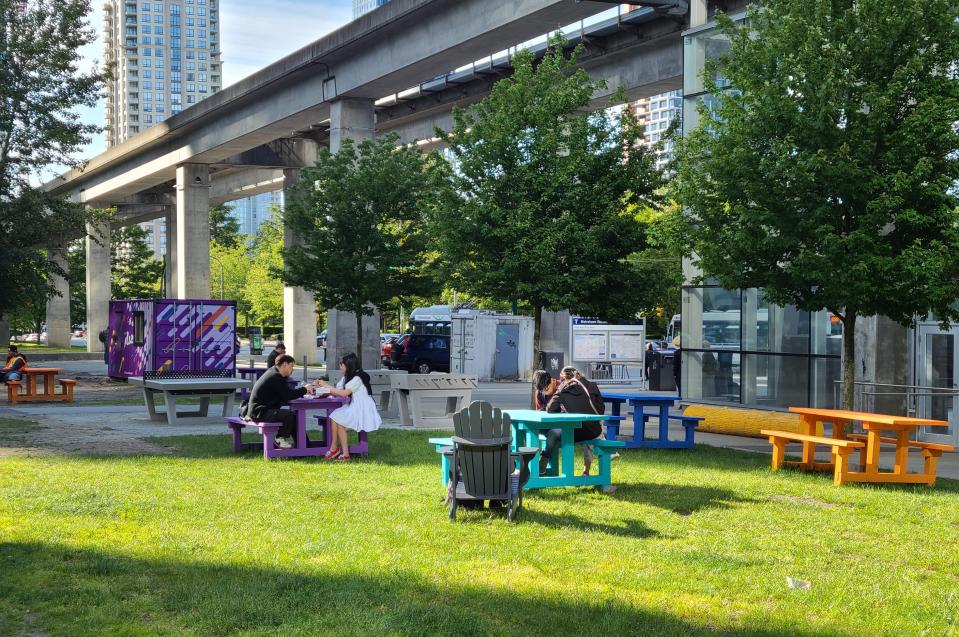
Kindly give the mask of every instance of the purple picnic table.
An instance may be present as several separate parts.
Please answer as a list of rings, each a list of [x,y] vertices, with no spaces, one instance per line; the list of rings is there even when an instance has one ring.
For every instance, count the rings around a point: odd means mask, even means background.
[[[322,456],[329,450],[331,442],[331,428],[328,422],[328,416],[335,409],[349,402],[349,398],[326,395],[319,397],[306,397],[294,400],[289,403],[289,408],[297,414],[297,445],[289,449],[274,449],[269,452],[270,457],[305,457]],[[322,428],[323,436],[321,441],[308,441],[306,425],[309,412],[320,410],[326,413],[317,416]],[[350,445],[350,455],[368,455],[368,440],[366,432],[360,432],[358,444]]]

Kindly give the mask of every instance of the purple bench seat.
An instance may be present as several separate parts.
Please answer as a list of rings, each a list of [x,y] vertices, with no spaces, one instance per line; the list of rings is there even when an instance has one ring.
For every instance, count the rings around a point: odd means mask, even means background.
[[[226,417],[225,420],[232,431],[233,437],[233,449],[237,452],[247,449],[256,449],[260,443],[243,443],[241,438],[243,428],[248,427],[255,428],[263,437],[262,445],[264,458],[268,460],[274,458],[275,442],[276,433],[283,424],[278,422],[261,422],[252,420],[248,420],[238,417]]]

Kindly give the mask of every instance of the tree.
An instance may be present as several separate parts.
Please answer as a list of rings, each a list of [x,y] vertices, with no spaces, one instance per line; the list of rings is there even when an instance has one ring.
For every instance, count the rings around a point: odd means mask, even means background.
[[[563,310],[613,321],[633,319],[638,309],[634,286],[634,268],[627,257],[645,246],[644,227],[627,208],[635,204],[654,204],[660,180],[652,155],[637,145],[644,131],[627,108],[618,119],[605,110],[593,112],[592,97],[605,83],[592,81],[584,70],[575,68],[581,47],[567,55],[560,40],[552,40],[552,48],[538,64],[527,50],[513,57],[514,75],[496,83],[488,97],[470,110],[454,109],[454,126],[449,133],[438,132],[450,146],[456,167],[455,185],[461,196],[438,210],[434,222],[442,251],[451,264],[450,285],[478,296],[527,301],[533,308],[535,323],[535,348],[538,353],[542,309]]]
[[[244,325],[249,325],[251,305],[245,290],[247,285],[248,277],[252,264],[250,252],[244,242],[238,241],[236,245],[230,247],[222,245],[216,242],[211,243],[211,279],[218,288],[221,272],[223,277],[224,298],[233,299],[236,303],[237,315],[245,318]]]
[[[78,327],[86,323],[86,254],[83,240],[72,243],[67,250],[68,266],[68,275],[67,279],[70,291],[70,310],[72,327]]]
[[[137,224],[111,231],[111,257],[112,265],[111,294],[114,299],[158,298],[161,289],[164,264],[155,258],[146,241],[147,232]]]
[[[4,258],[3,275],[0,279],[0,316],[32,299],[32,287],[39,281],[47,297],[53,292],[48,273],[67,274],[39,248],[52,243],[63,243],[84,233],[84,225],[93,216],[80,206],[49,195],[33,185],[50,166],[76,164],[72,156],[86,144],[98,126],[83,123],[74,109],[79,106],[95,106],[105,76],[98,68],[85,73],[78,72],[79,50],[97,36],[86,20],[90,7],[88,0],[0,0],[0,253]]]
[[[279,210],[275,210],[272,218],[261,225],[254,241],[252,261],[248,270],[244,294],[244,298],[249,304],[251,318],[262,326],[281,324],[283,319],[283,283],[280,277],[283,269],[283,223]]]
[[[355,313],[357,326],[357,356],[362,354],[362,316],[373,314],[373,308],[387,303],[396,296],[427,295],[437,288],[430,267],[436,256],[431,252],[425,216],[443,200],[443,191],[448,185],[449,166],[437,155],[425,156],[411,146],[397,146],[396,135],[388,135],[376,140],[365,140],[356,145],[348,139],[336,154],[322,149],[314,167],[304,169],[287,202],[284,217],[286,225],[300,241],[284,251],[285,263],[284,279],[291,285],[300,286],[314,293],[320,306]]]
[[[240,244],[240,224],[231,214],[233,209],[225,204],[221,204],[209,208],[211,241],[223,246],[230,248],[235,247]]]
[[[705,276],[715,276],[727,289],[760,287],[769,301],[810,311],[828,310],[843,323],[844,407],[852,408],[856,325],[858,317],[882,314],[908,326],[916,315],[955,320],[959,314],[952,304],[959,296],[959,232],[954,188],[959,175],[959,79],[959,6],[952,0],[764,0],[750,8],[746,29],[721,16],[718,23],[732,44],[727,55],[705,67],[706,89],[715,96],[700,107],[702,126],[678,143],[676,197],[684,205],[690,252]],[[712,80],[721,74],[735,90],[725,90]]]

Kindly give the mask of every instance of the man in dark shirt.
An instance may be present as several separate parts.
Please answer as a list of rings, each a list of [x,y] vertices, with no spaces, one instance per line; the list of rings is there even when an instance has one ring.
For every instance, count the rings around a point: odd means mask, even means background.
[[[291,401],[304,396],[309,391],[310,385],[295,389],[290,388],[287,380],[293,373],[294,361],[293,357],[285,354],[277,357],[276,364],[265,372],[255,383],[249,400],[248,415],[254,420],[264,422],[279,422],[283,424],[278,433],[278,437],[291,438],[296,445],[296,413],[290,410],[281,408]]]
[[[286,349],[284,343],[278,342],[275,347],[268,356],[267,360],[267,364],[268,368],[275,366],[277,358],[286,354]]]

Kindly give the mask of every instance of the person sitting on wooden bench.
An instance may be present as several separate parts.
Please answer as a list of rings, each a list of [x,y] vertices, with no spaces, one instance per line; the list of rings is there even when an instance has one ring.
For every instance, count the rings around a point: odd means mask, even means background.
[[[596,385],[585,379],[575,367],[567,366],[560,371],[560,379],[563,383],[549,401],[546,411],[552,413],[603,414],[605,403],[600,407],[596,404],[586,383]],[[547,431],[546,445],[541,455],[540,464],[540,475],[546,475],[547,465],[560,441],[563,432],[560,427]],[[602,435],[602,421],[587,421],[574,431],[574,442],[580,442],[596,439]],[[592,454],[588,449],[584,451],[584,475],[588,475],[591,466]],[[595,392],[602,400],[597,386]],[[564,471],[572,470],[564,468]]]
[[[297,443],[296,436],[297,417],[295,412],[281,408],[291,401],[304,396],[313,385],[308,385],[295,389],[290,389],[287,379],[292,375],[295,358],[285,354],[277,357],[275,366],[267,370],[255,383],[250,395],[247,414],[251,419],[261,422],[281,422],[282,426],[277,433],[278,445],[281,437],[292,439],[294,447]]]
[[[0,380],[5,382],[12,381],[18,381],[22,379],[22,370],[26,365],[26,360],[25,356],[19,353],[17,346],[9,345],[8,356],[4,367],[0,371]]]

